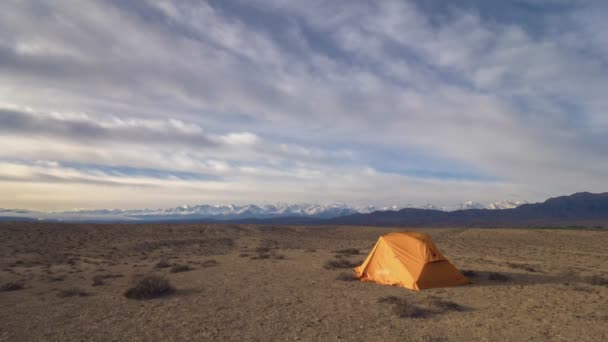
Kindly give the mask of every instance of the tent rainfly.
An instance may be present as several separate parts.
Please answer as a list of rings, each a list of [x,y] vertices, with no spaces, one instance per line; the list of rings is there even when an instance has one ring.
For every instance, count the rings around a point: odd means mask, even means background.
[[[441,254],[429,235],[416,232],[395,232],[381,236],[368,256],[360,266],[355,268],[356,276],[363,281],[372,281],[382,284],[399,286],[418,291],[423,289],[463,285],[471,282]]]

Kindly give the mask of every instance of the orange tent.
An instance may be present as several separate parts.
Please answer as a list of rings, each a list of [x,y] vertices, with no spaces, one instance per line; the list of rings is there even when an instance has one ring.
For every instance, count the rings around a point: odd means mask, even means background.
[[[364,281],[372,281],[383,284],[400,286],[414,290],[420,290],[430,288],[454,286],[467,284],[471,282],[447,260],[439,251],[429,235],[416,232],[395,232],[381,236],[368,256],[362,264],[355,269],[358,278]]]

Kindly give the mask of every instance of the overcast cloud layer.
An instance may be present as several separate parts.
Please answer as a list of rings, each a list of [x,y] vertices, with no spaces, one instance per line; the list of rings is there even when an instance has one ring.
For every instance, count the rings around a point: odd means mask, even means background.
[[[440,205],[466,200],[485,202],[507,199],[542,200],[548,197],[582,191],[607,191],[608,173],[608,8],[603,1],[520,0],[516,1],[309,1],[257,0],[179,1],[65,1],[3,0],[0,10],[0,207],[41,209],[169,207],[185,203],[339,202],[380,205],[433,203]]]

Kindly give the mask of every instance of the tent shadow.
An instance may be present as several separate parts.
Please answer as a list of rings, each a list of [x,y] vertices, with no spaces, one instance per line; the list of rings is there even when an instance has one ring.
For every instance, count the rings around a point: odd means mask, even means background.
[[[551,275],[540,273],[526,273],[504,272],[494,272],[486,271],[470,270],[464,273],[471,282],[470,286],[525,286],[543,284],[563,284],[568,282],[577,281],[577,279],[571,279],[562,275]]]

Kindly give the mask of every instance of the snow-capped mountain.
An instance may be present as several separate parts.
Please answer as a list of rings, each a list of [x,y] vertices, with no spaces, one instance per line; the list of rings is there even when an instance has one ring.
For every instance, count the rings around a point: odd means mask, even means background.
[[[505,209],[512,209],[524,204],[528,204],[528,202],[526,201],[518,201],[505,200],[497,202],[496,202],[489,204],[484,208],[489,209],[498,209],[496,210]]]
[[[283,203],[259,205],[251,204],[246,205],[224,204],[211,205],[207,204],[195,205],[183,205],[172,208],[160,209],[131,209],[127,210],[117,209],[83,210],[76,210],[60,212],[39,212],[27,210],[7,209],[0,209],[0,217],[25,218],[41,220],[90,221],[141,221],[164,220],[205,219],[221,221],[245,219],[258,219],[292,217],[332,218],[359,213],[363,214],[378,211],[395,211],[406,208],[430,209],[447,211],[473,209],[509,209],[528,202],[520,201],[503,201],[486,204],[468,201],[451,207],[434,205],[429,203],[417,206],[413,205],[397,206],[397,205],[377,207],[373,205],[359,206],[352,206],[345,204],[293,204]]]

